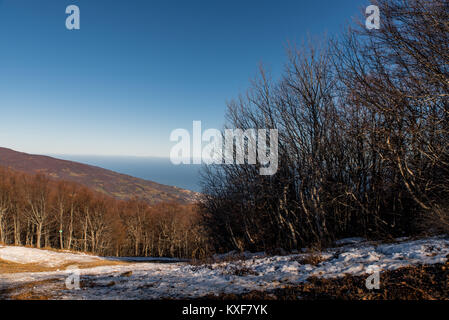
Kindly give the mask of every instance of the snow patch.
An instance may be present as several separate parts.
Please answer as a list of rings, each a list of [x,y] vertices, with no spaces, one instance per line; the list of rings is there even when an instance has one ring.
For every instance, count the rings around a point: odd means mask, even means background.
[[[58,252],[47,250],[14,246],[0,246],[0,259],[11,262],[22,264],[38,264],[47,267],[57,267],[69,263],[87,263],[101,260],[101,258],[80,253]]]
[[[346,275],[359,275],[370,274],[376,270],[392,270],[409,265],[445,263],[449,254],[449,238],[436,237],[433,238],[385,244],[376,244],[364,242],[352,243],[342,247],[328,249],[321,253],[321,261],[315,265],[305,263],[308,254],[304,253],[282,256],[273,256],[269,257],[259,254],[245,254],[249,259],[219,262],[197,266],[185,263],[138,263],[125,265],[105,266],[80,270],[81,280],[92,284],[79,290],[67,290],[57,291],[58,299],[155,299],[168,298],[185,299],[202,297],[209,294],[234,293],[238,294],[254,290],[270,290],[304,282],[311,276],[334,278]],[[11,286],[23,282],[47,279],[60,279],[62,284],[67,274],[63,272],[48,272],[46,273],[11,274],[0,275],[0,284]],[[38,261],[39,257],[23,257],[23,251],[20,259],[30,261]],[[133,271],[129,277],[121,276],[127,271]],[[29,251],[33,256],[37,251]]]

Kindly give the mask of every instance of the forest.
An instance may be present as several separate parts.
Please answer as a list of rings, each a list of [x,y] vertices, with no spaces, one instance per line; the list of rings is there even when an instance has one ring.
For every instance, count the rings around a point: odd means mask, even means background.
[[[325,247],[342,237],[389,238],[449,231],[449,2],[444,0],[379,0],[374,2],[381,10],[381,29],[367,30],[363,22],[356,23],[337,36],[326,39],[311,39],[303,45],[290,45],[287,51],[288,58],[282,76],[274,78],[263,66],[247,92],[228,103],[226,128],[253,129],[277,129],[279,133],[277,174],[270,176],[259,175],[259,165],[209,165],[203,169],[203,197],[197,204],[185,205],[166,203],[150,206],[140,200],[118,201],[72,183],[52,180],[44,175],[28,175],[6,169],[0,170],[0,243],[75,250],[105,255],[161,256],[203,258],[214,252],[292,250],[307,247]]]
[[[198,222],[200,217],[195,205],[183,205],[175,203],[162,203],[150,206],[143,200],[136,199],[125,201],[119,201],[75,183],[64,181],[55,181],[42,174],[32,175],[13,171],[9,169],[0,168],[0,243],[8,244],[61,249],[88,252],[101,255],[126,256],[180,257],[204,257],[207,246]]]

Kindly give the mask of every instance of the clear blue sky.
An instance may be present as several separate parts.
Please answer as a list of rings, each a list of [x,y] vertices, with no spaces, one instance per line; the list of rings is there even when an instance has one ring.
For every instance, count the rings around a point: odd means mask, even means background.
[[[299,43],[308,38],[337,33],[355,16],[359,16],[365,0],[318,0],[304,1],[228,0],[224,1],[210,0],[197,1],[145,0],[0,0],[0,145],[29,153],[48,154],[130,155],[168,157],[172,144],[169,140],[170,132],[177,128],[191,129],[193,120],[202,120],[204,128],[222,128],[226,102],[244,92],[255,75],[261,61],[277,76],[285,64],[285,47],[288,41]],[[71,4],[79,5],[81,13],[81,30],[70,31],[65,28],[65,7]]]

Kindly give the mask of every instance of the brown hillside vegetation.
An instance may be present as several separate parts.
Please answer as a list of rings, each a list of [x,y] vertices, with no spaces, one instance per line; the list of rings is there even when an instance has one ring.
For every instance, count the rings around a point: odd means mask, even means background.
[[[0,166],[27,173],[34,174],[39,173],[47,175],[53,179],[69,181],[78,183],[96,191],[120,200],[126,200],[136,197],[144,200],[150,204],[166,201],[172,201],[186,204],[192,202],[197,194],[194,192],[171,186],[164,185],[122,174],[101,168],[70,161],[62,160],[46,156],[34,155],[18,152],[4,148],[0,148]]]

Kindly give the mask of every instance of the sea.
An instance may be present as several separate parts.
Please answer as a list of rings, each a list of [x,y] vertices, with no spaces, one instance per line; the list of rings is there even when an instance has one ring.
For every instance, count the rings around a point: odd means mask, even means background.
[[[147,180],[167,185],[176,186],[184,189],[201,192],[200,176],[201,165],[189,165],[183,164],[179,165],[175,165],[171,163],[170,159],[166,158],[133,157],[123,156],[104,156],[62,155],[52,154],[51,156],[60,159],[73,161],[95,166]]]

